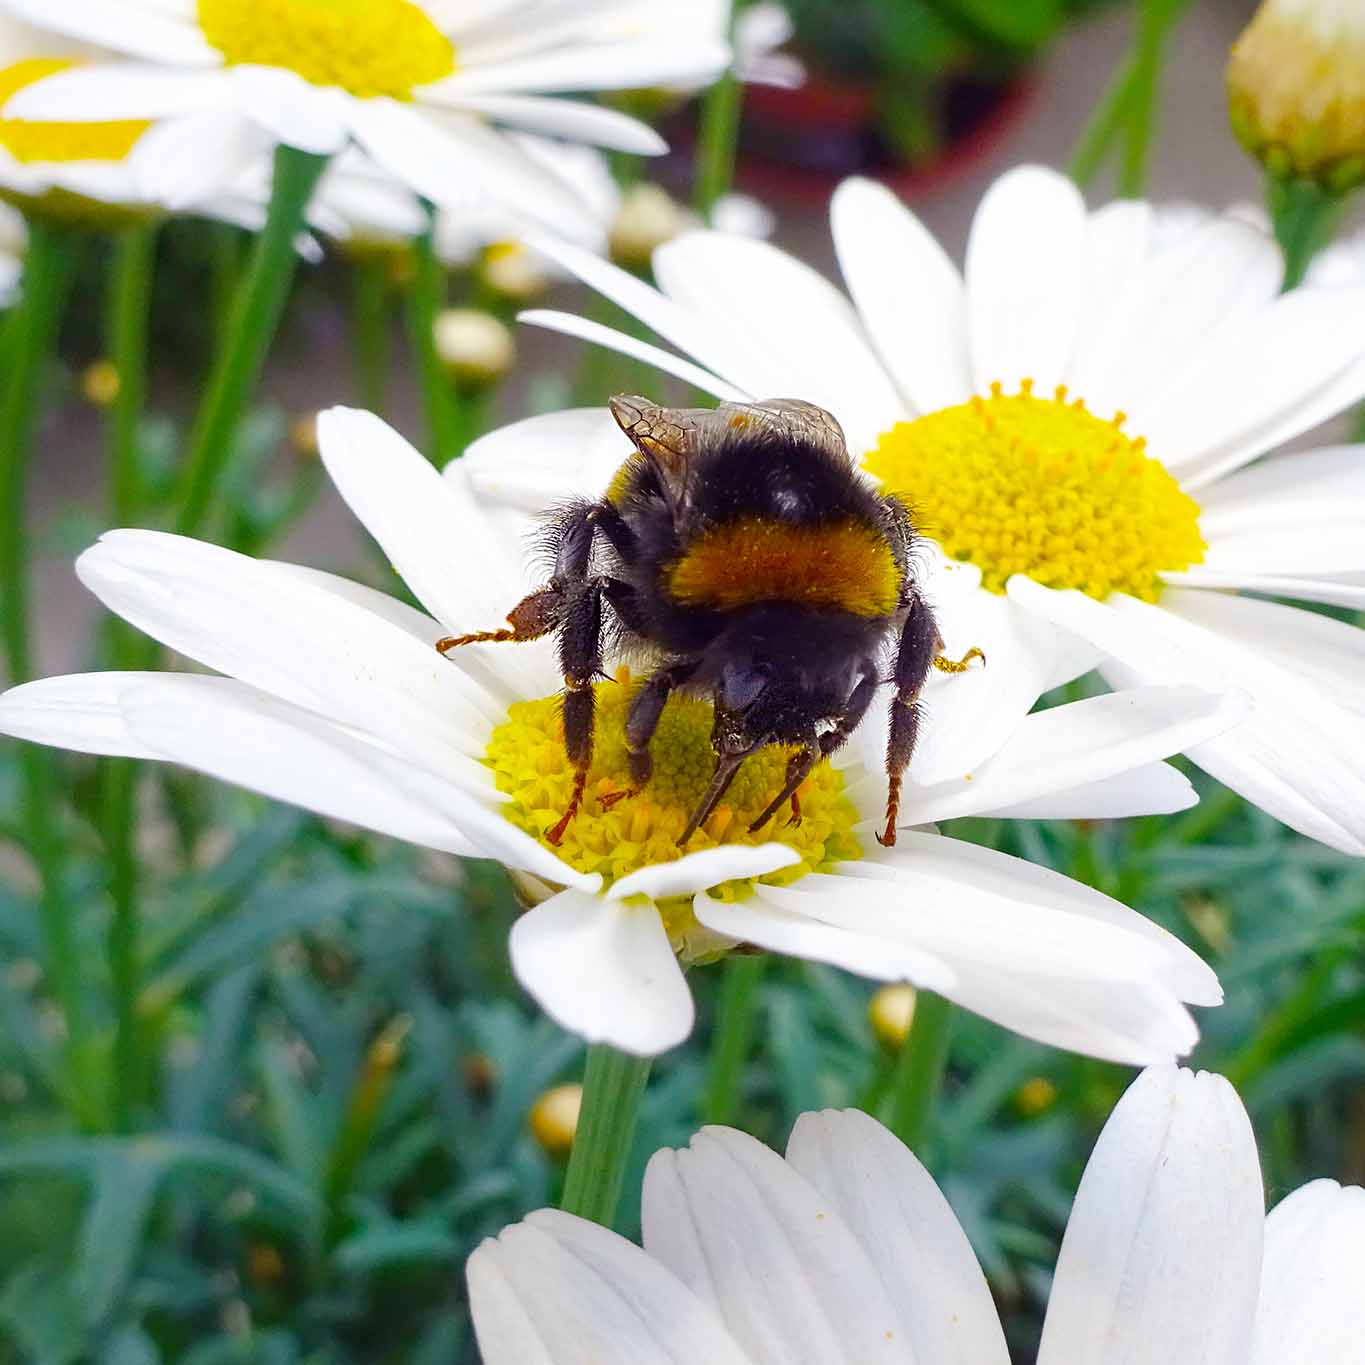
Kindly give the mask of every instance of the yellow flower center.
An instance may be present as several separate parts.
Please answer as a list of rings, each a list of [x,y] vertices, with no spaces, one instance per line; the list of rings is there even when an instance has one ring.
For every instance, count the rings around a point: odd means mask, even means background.
[[[314,85],[342,88],[358,98],[387,97],[409,100],[415,88],[447,77],[455,71],[455,48],[419,5],[409,0],[198,0],[198,22],[207,41],[221,52],[228,65],[254,64],[290,69]]]
[[[756,845],[775,840],[793,848],[802,861],[758,880],[781,885],[838,862],[861,857],[861,848],[852,831],[860,816],[845,794],[842,776],[826,762],[819,763],[798,792],[800,823],[789,823],[790,807],[785,807],[755,834],[748,828],[784,785],[791,747],[773,745],[760,750],[745,760],[723,802],[682,850],[676,842],[711,778],[716,759],[710,740],[714,710],[707,702],[675,695],[666,706],[651,746],[653,776],[643,793],[603,807],[601,797],[631,788],[623,726],[633,691],[625,668],[616,680],[597,684],[594,754],[585,801],[554,852],[580,872],[601,874],[607,885],[634,871],[723,843]],[[575,778],[564,745],[559,696],[512,704],[506,720],[494,730],[483,761],[493,770],[497,787],[511,798],[501,809],[507,819],[542,842],[568,806]],[[659,903],[676,948],[687,940],[691,927],[690,896]],[[711,896],[729,901],[744,896],[752,880],[739,878],[711,889]]]
[[[947,555],[979,565],[985,588],[1001,594],[1010,576],[1020,572],[1049,587],[1079,589],[1100,600],[1116,590],[1150,601],[1158,597],[1161,571],[1181,570],[1201,561],[1206,547],[1199,528],[1199,508],[1158,461],[1145,454],[1145,440],[1124,435],[1122,413],[1105,422],[1087,411],[1082,400],[1069,401],[1064,387],[1051,399],[1036,398],[1027,379],[1018,394],[1006,395],[996,383],[990,395],[892,427],[865,461],[865,467],[911,508],[922,532],[938,541]]]
[[[150,126],[149,122],[132,120],[105,122],[36,122],[11,118],[0,118],[0,144],[17,161],[23,163],[101,161],[122,162]],[[76,63],[70,60],[34,58],[22,61],[0,69],[0,107],[17,92],[41,80],[72,68]]]

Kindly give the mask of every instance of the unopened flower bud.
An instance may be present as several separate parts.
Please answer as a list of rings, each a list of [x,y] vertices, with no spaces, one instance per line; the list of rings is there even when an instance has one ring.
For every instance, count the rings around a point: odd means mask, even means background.
[[[1053,1106],[1058,1096],[1057,1086],[1046,1077],[1035,1076],[1022,1084],[1015,1092],[1013,1099],[1015,1110],[1024,1117],[1036,1117],[1044,1113]]]
[[[305,459],[311,459],[318,456],[317,413],[307,413],[297,417],[290,422],[288,433],[290,445],[295,454]]]
[[[516,360],[515,343],[510,329],[494,315],[474,309],[444,309],[434,323],[435,344],[440,359],[456,382],[472,387],[484,387],[498,382],[509,372]]]
[[[1358,0],[1266,0],[1233,48],[1228,71],[1229,112],[1233,128],[1240,141],[1277,177],[1310,180],[1339,195],[1365,182],[1365,6]]]
[[[543,259],[523,244],[513,241],[495,242],[485,249],[480,266],[480,272],[484,283],[495,293],[504,298],[518,302],[529,302],[543,294],[549,286],[549,279]]]
[[[536,1141],[545,1153],[555,1159],[565,1159],[572,1147],[581,1110],[583,1094],[582,1085],[575,1083],[566,1083],[547,1090],[537,1099],[530,1112],[529,1127]]]
[[[691,214],[658,185],[641,182],[625,192],[609,235],[610,254],[614,261],[629,268],[643,268],[649,265],[655,249],[672,240],[695,222]]]
[[[868,1015],[872,1029],[879,1042],[889,1050],[899,1050],[906,1042],[912,1025],[916,1002],[916,990],[908,984],[899,983],[886,985],[877,990],[870,1001]]]

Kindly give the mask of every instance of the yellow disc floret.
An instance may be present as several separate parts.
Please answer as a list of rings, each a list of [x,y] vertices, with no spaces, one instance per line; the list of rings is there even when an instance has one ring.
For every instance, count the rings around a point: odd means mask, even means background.
[[[0,144],[16,161],[27,164],[95,161],[118,162],[125,160],[139,139],[151,127],[147,121],[126,120],[109,122],[40,122],[0,117]],[[19,91],[43,79],[70,69],[77,64],[70,60],[33,58],[0,69],[0,107]]]
[[[723,843],[758,844],[776,840],[794,849],[802,861],[760,880],[784,885],[807,873],[862,856],[853,828],[860,816],[844,793],[842,776],[826,762],[819,763],[798,792],[801,819],[792,824],[786,807],[755,834],[748,829],[784,784],[791,748],[771,745],[750,756],[741,767],[725,799],[682,850],[677,841],[710,780],[716,761],[711,742],[713,707],[703,701],[674,695],[666,707],[651,746],[655,770],[643,793],[603,806],[601,798],[630,790],[624,727],[627,708],[634,690],[624,669],[619,680],[597,684],[594,756],[584,806],[570,823],[556,854],[581,872],[601,874],[607,885],[634,871]],[[506,721],[494,730],[485,757],[499,789],[511,798],[500,810],[508,820],[541,841],[569,805],[575,774],[565,752],[559,696],[512,704]],[[674,944],[686,957],[694,929],[688,897],[659,904]],[[736,879],[711,889],[711,896],[730,901],[745,894],[750,882]]]
[[[864,462],[866,468],[913,509],[920,531],[938,541],[948,556],[979,565],[984,588],[1001,594],[1010,576],[1022,572],[1047,587],[1078,589],[1101,599],[1118,590],[1151,602],[1158,597],[1161,571],[1182,570],[1202,560],[1206,546],[1199,528],[1199,508],[1161,464],[1145,454],[1145,442],[1122,433],[1123,415],[1106,422],[1087,411],[1082,401],[1068,401],[1064,387],[1051,400],[1035,397],[1027,380],[1018,395],[1007,395],[995,384],[990,395],[891,428]]]
[[[314,85],[340,87],[356,97],[410,99],[415,88],[450,76],[455,70],[455,48],[422,8],[411,0],[198,0],[198,21],[205,38],[232,65],[254,64],[290,69]]]

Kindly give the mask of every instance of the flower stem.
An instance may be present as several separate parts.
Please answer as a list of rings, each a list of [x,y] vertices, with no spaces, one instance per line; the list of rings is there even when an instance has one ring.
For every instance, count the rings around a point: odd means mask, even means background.
[[[73,277],[73,243],[36,219],[30,223],[21,297],[7,321],[5,344],[6,374],[0,413],[0,597],[10,685],[22,683],[34,675],[29,610],[30,549],[27,498],[31,448],[45,372],[56,348],[60,324]],[[88,1033],[71,907],[65,883],[52,751],[35,744],[20,744],[21,814],[26,842],[40,877],[42,926],[52,988],[64,1014],[67,1032],[68,1083],[72,1096],[87,1113],[98,1105],[79,1080],[88,1056]]]
[[[388,281],[383,260],[376,257],[355,262],[352,269],[351,338],[357,388],[362,406],[378,415],[383,415],[389,365],[389,343]]]
[[[694,207],[705,220],[709,221],[717,201],[730,191],[733,183],[743,97],[742,83],[736,75],[733,64],[718,81],[710,87],[703,101],[699,123],[693,196]],[[742,5],[742,0],[736,0],[732,12],[731,37]]]
[[[590,1047],[585,1072],[582,1105],[564,1184],[561,1207],[565,1211],[610,1227],[619,1202],[626,1164],[631,1151],[651,1059],[626,1055],[602,1043]]]
[[[439,468],[460,453],[460,426],[454,390],[436,348],[435,326],[437,318],[446,303],[446,273],[434,250],[431,222],[433,211],[429,209],[428,230],[419,236],[415,244],[415,275],[409,291],[409,324],[411,345],[418,362],[428,429],[428,458]]]
[[[123,1132],[131,1128],[134,1105],[141,1090],[140,1046],[136,1003],[140,986],[138,962],[139,929],[138,870],[134,826],[137,765],[131,760],[106,758],[102,769],[104,832],[108,852],[113,913],[107,941],[115,1006],[112,1104],[114,1123]],[[137,526],[143,503],[137,430],[145,402],[148,334],[156,235],[151,225],[128,228],[116,239],[109,295],[109,352],[119,379],[110,425],[111,516],[114,526]],[[122,621],[110,622],[113,667],[134,670],[139,662],[139,640]]]
[[[928,991],[920,991],[917,996],[911,1031],[901,1051],[892,1082],[889,1127],[911,1149],[923,1157],[934,1102],[939,1092],[947,1063],[954,1010],[950,1001]]]
[[[732,1124],[738,1111],[742,1074],[749,1055],[759,989],[768,961],[766,955],[733,956],[725,962],[706,1086],[702,1099],[702,1117],[707,1124]]]
[[[1274,232],[1285,257],[1285,271],[1282,288],[1286,293],[1302,283],[1315,256],[1330,240],[1341,209],[1341,200],[1316,183],[1302,180],[1285,180],[1273,176],[1268,178],[1267,193]]]
[[[272,194],[266,225],[255,242],[249,262],[236,290],[222,341],[191,438],[180,494],[176,530],[184,536],[198,533],[212,508],[216,488],[231,454],[238,428],[280,321],[297,265],[295,238],[303,224],[309,200],[326,164],[326,158],[282,146],[276,148]]]

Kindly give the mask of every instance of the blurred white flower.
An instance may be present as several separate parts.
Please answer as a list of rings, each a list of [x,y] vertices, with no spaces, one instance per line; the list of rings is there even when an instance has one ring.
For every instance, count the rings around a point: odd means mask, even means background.
[[[979,586],[958,622],[993,663],[967,686],[937,684],[928,694],[937,720],[918,750],[913,773],[930,782],[960,775],[1060,679],[1059,659],[1082,673],[1099,660],[1112,684],[1164,682],[1244,688],[1255,701],[1245,726],[1188,754],[1205,770],[1294,829],[1353,856],[1365,850],[1365,632],[1264,596],[1365,607],[1365,451],[1344,446],[1254,460],[1365,398],[1365,287],[1308,287],[1280,295],[1283,264],[1274,242],[1237,211],[1165,232],[1153,206],[1125,200],[1090,214],[1072,183],[1052,171],[1028,167],[1009,172],[989,190],[972,227],[964,277],[919,221],[885,188],[858,179],[842,185],[833,201],[834,242],[853,302],[803,263],[769,245],[719,233],[689,234],[655,253],[656,290],[591,256],[546,241],[540,246],[697,362],[565,313],[528,313],[528,319],[642,358],[725,400],[795,393],[834,412],[869,471],[906,498],[922,528]],[[624,447],[606,411],[546,416],[487,438],[472,450],[470,469],[482,490],[536,507],[567,493],[597,495]]]
[[[173,194],[198,199],[233,182],[262,150],[281,142],[311,153],[330,154],[357,143],[384,169],[432,202],[464,207],[492,201],[559,228],[583,221],[584,205],[501,133],[513,127],[642,154],[659,154],[666,146],[650,127],[602,105],[549,97],[556,92],[633,88],[673,80],[712,81],[730,62],[730,47],[700,25],[685,25],[668,45],[599,33],[606,16],[628,20],[655,0],[612,0],[586,7],[577,0],[353,0],[3,0],[5,8],[42,26],[125,53],[130,60],[63,74],[21,93],[9,112],[26,117],[96,119],[192,115],[165,126],[143,152],[145,174]]]
[[[649,1162],[643,1192],[643,1250],[599,1225],[544,1209],[481,1244],[466,1266],[474,1321],[484,1365],[568,1365],[589,1359],[602,1365],[667,1365],[686,1359],[717,1365],[916,1365],[1008,1365],[1010,1358],[990,1289],[953,1211],[925,1168],[893,1135],[865,1113],[826,1111],[799,1118],[782,1159],[751,1137],[729,1128],[702,1128],[686,1151],[661,1151]],[[1160,1067],[1140,1075],[1111,1115],[1086,1168],[1061,1248],[1037,1363],[1053,1365],[1361,1365],[1365,1267],[1365,1190],[1324,1180],[1299,1188],[1266,1218],[1254,1136],[1237,1094],[1221,1076]]]
[[[77,750],[173,761],[314,811],[433,848],[503,862],[535,905],[514,926],[509,950],[518,979],[564,1027],[642,1055],[671,1047],[689,1034],[694,1011],[680,963],[707,959],[741,941],[832,963],[878,979],[915,981],[1034,1039],[1121,1061],[1168,1060],[1189,1050],[1198,1032],[1182,1001],[1211,1006],[1222,998],[1215,974],[1177,939],[1122,905],[1050,870],[931,832],[907,832],[892,850],[875,841],[885,796],[880,735],[857,736],[802,787],[802,822],[746,830],[786,777],[785,751],[762,749],[744,763],[726,800],[680,857],[677,839],[714,766],[710,704],[681,696],[668,705],[654,745],[655,777],[643,794],[603,809],[599,796],[628,786],[623,726],[629,690],[617,680],[598,687],[598,737],[586,802],[557,847],[544,834],[565,808],[574,776],[560,731],[561,678],[552,641],[467,646],[442,659],[436,640],[498,623],[533,584],[514,552],[521,523],[495,528],[456,463],[445,477],[375,416],[337,408],[319,417],[319,452],[335,485],[430,615],[342,578],[156,532],[112,531],[78,561],[79,577],[107,606],[178,654],[227,676],[104,673],[51,679],[13,689],[0,700],[0,731]],[[901,807],[907,827],[970,814],[1078,819],[1178,809],[1194,802],[1190,784],[1161,757],[1237,721],[1239,705],[1189,687],[1112,694],[1028,717],[995,757],[965,779],[917,791]]]
[[[454,379],[466,385],[480,387],[495,383],[506,376],[516,363],[516,348],[511,329],[500,319],[489,313],[474,308],[448,308],[438,314],[433,327],[437,355]]]

